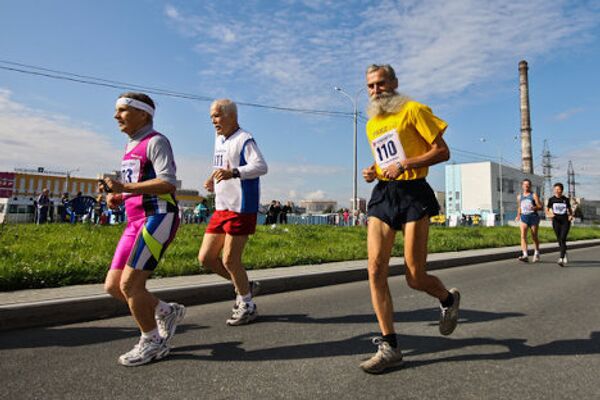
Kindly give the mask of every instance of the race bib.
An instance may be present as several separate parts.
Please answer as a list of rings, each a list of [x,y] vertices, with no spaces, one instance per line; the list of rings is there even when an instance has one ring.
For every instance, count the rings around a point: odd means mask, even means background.
[[[372,140],[371,144],[377,165],[382,169],[384,169],[391,165],[406,159],[405,153],[397,133],[395,129],[393,129]]]
[[[567,205],[564,203],[553,203],[553,213],[556,215],[565,215],[567,212]]]
[[[524,214],[529,214],[533,213],[534,209],[534,207],[533,203],[531,199],[526,199],[521,201],[521,213]]]
[[[225,160],[226,156],[226,152],[223,148],[223,150],[219,150],[215,151],[214,157],[213,160],[213,168],[216,169],[221,169],[227,166],[225,166],[226,161]]]
[[[128,159],[122,161],[121,170],[121,183],[136,183],[139,181],[141,164],[140,160],[136,159]]]

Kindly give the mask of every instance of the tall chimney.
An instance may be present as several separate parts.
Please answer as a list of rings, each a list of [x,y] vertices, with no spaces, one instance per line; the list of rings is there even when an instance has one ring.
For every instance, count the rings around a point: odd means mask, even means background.
[[[519,78],[520,100],[521,128],[521,139],[522,161],[522,171],[526,173],[533,174],[533,164],[531,140],[531,131],[528,86],[528,63],[523,59],[519,64]]]

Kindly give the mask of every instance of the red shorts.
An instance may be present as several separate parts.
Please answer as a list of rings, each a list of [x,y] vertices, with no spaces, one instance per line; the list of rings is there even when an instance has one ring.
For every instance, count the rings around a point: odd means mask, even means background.
[[[211,217],[205,232],[211,234],[227,234],[233,236],[249,235],[254,234],[256,229],[257,215],[256,213],[238,213],[226,210],[217,210]]]

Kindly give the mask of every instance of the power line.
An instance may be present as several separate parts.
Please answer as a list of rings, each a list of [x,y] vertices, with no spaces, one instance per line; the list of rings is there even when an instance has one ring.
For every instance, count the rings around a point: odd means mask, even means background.
[[[157,95],[198,101],[209,102],[215,100],[212,97],[147,86],[112,80],[57,70],[5,60],[0,60],[0,63],[6,65],[0,65],[0,69],[8,71],[77,83],[123,90],[142,90],[148,93]],[[345,117],[352,116],[353,113],[340,111],[298,108],[277,106],[270,105],[251,102],[245,102],[235,101],[238,105],[256,108],[269,109],[279,111],[319,115],[337,117]]]

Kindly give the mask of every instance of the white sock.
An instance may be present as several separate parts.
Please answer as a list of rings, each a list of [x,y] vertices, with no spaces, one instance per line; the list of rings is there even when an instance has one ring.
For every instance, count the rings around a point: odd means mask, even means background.
[[[171,313],[172,309],[172,307],[167,303],[161,300],[160,299],[155,309],[155,315],[158,316],[165,316]]]
[[[158,327],[153,330],[148,332],[142,332],[142,337],[145,339],[150,340],[156,343],[159,343],[161,339],[161,337],[158,331]]]
[[[243,296],[241,296],[242,301],[246,302],[247,303],[252,303],[252,296],[250,292],[247,295]]]
[[[527,250],[523,250],[525,251],[522,251],[522,255],[525,257],[528,257],[528,253]]]
[[[534,253],[535,256],[539,256],[540,255],[539,250],[535,250]]]

